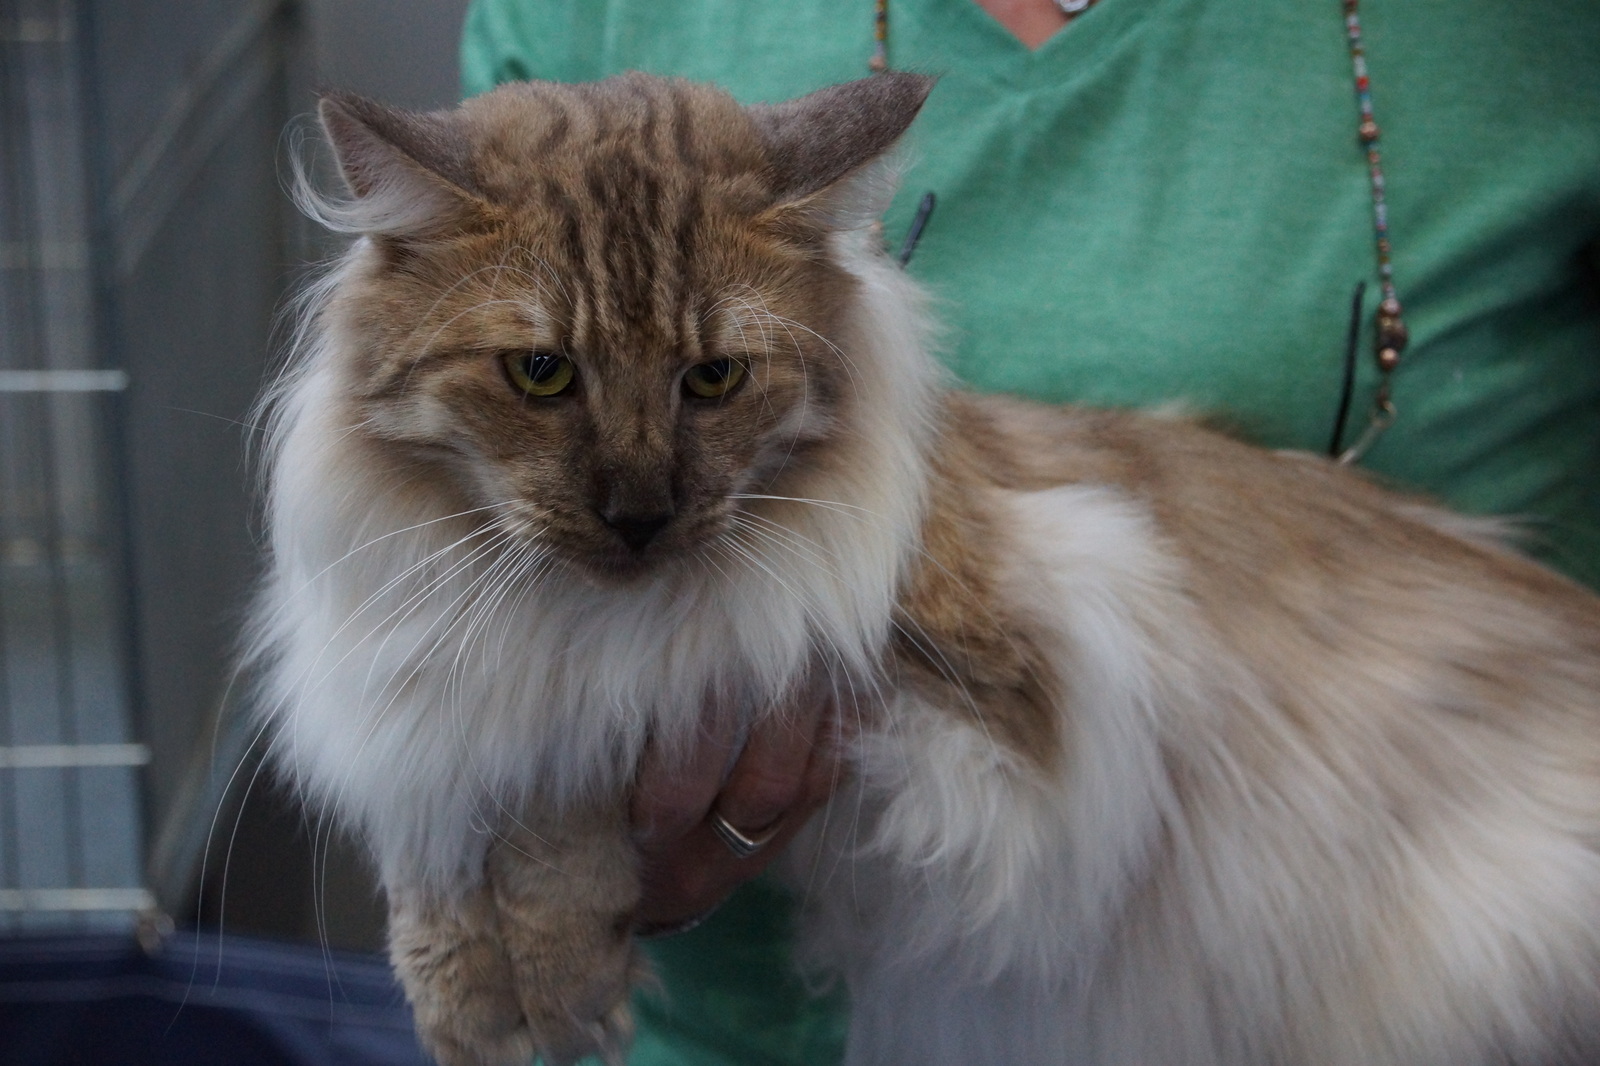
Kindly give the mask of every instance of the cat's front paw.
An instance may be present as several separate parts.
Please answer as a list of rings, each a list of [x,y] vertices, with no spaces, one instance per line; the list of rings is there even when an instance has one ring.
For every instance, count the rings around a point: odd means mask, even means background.
[[[479,890],[462,899],[450,901],[391,894],[389,932],[391,960],[412,1006],[418,1035],[426,1050],[443,1066],[529,1066],[535,1045],[524,1021],[509,960],[502,948],[492,892]]]
[[[627,996],[639,969],[631,939],[612,922],[596,923],[594,914],[564,914],[483,888],[458,901],[391,901],[390,954],[412,1005],[419,1038],[442,1066],[528,1066],[536,1053],[546,1066],[563,1066],[590,1055],[620,1066],[631,1043],[633,1026]]]
[[[527,1034],[542,1066],[568,1066],[592,1055],[610,1066],[623,1066],[632,1043],[634,1028],[627,992],[630,983],[623,980],[619,998],[613,982],[576,989],[563,989],[543,983],[519,982],[517,992]]]
[[[627,997],[640,969],[631,939],[614,918],[599,922],[597,913],[557,912],[544,903],[522,899],[485,887],[456,902],[391,900],[390,955],[412,1004],[419,1038],[442,1066],[528,1066],[536,1054],[546,1066],[565,1066],[591,1054],[618,1066],[624,1061],[634,1031]]]
[[[390,887],[390,956],[413,1006],[418,1032],[426,1048],[445,1066],[527,1066],[536,1053],[546,1066],[562,1066],[591,1055],[620,1066],[631,1043],[633,1028],[628,998],[642,968],[630,931],[639,891],[631,851],[624,836],[608,821],[585,823],[570,817],[563,825],[570,835],[558,846],[520,826],[504,834],[487,856],[484,883],[451,899]]]
[[[508,845],[490,857],[489,876],[500,924],[503,949],[508,960],[518,1003],[539,1055],[548,1066],[563,1066],[589,1054],[621,1066],[632,1041],[633,1026],[629,1000],[630,990],[644,972],[630,932],[638,891],[630,863],[610,867],[591,852],[586,863],[569,854],[561,870],[531,857],[528,851]],[[572,875],[580,870],[581,893],[571,893]]]

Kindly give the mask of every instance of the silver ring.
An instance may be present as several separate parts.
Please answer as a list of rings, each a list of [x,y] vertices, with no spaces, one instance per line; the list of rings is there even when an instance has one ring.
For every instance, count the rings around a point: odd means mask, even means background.
[[[738,859],[747,859],[762,850],[777,834],[782,818],[754,836],[747,834],[736,828],[717,812],[713,810],[709,816],[710,826],[717,836]]]
[[[705,911],[677,922],[640,925],[634,927],[633,934],[640,939],[658,939],[686,933],[696,928],[712,916],[720,908],[720,903]]]

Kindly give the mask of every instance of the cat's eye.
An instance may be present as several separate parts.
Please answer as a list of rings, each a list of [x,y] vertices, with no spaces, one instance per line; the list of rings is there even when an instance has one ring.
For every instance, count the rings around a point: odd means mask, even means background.
[[[539,397],[552,397],[566,390],[574,380],[575,372],[570,359],[558,353],[543,351],[507,352],[502,358],[506,372],[513,385],[528,395]]]
[[[745,376],[745,366],[738,361],[730,358],[723,358],[692,366],[686,372],[683,379],[685,389],[693,396],[701,398],[715,398],[725,395],[735,388]]]

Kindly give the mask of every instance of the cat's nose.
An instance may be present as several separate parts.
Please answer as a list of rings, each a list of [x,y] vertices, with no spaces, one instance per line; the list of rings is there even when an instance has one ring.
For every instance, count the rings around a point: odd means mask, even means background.
[[[673,517],[672,510],[643,513],[617,510],[603,513],[601,517],[607,526],[616,532],[626,545],[634,551],[642,551],[655,536]]]

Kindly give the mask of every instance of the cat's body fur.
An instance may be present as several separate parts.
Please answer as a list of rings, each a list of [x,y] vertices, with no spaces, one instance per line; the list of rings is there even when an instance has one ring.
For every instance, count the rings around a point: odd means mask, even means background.
[[[306,354],[280,390],[271,452],[274,573],[259,624],[280,755],[309,793],[365,834],[391,899],[393,953],[431,1047],[450,1065],[622,1047],[633,958],[626,927],[638,894],[621,806],[644,742],[687,745],[710,705],[763,713],[806,687],[830,683],[863,718],[848,783],[789,856],[805,895],[808,960],[847,977],[853,1005],[849,1063],[1579,1064],[1600,1053],[1600,607],[1590,593],[1469,534],[1460,523],[1313,458],[1264,453],[1178,419],[1057,409],[949,391],[929,356],[918,294],[861,232],[873,204],[864,172],[916,112],[927,84],[897,76],[753,114],[706,89],[649,79],[501,90],[452,116],[410,116],[339,98],[323,114],[356,198],[331,220],[368,235],[321,293]],[[521,347],[580,352],[584,391],[565,404],[498,413],[493,353]],[[756,396],[706,408],[674,392],[682,367],[730,350],[748,362]],[[673,517],[643,550],[620,550],[615,535],[665,507]]]

